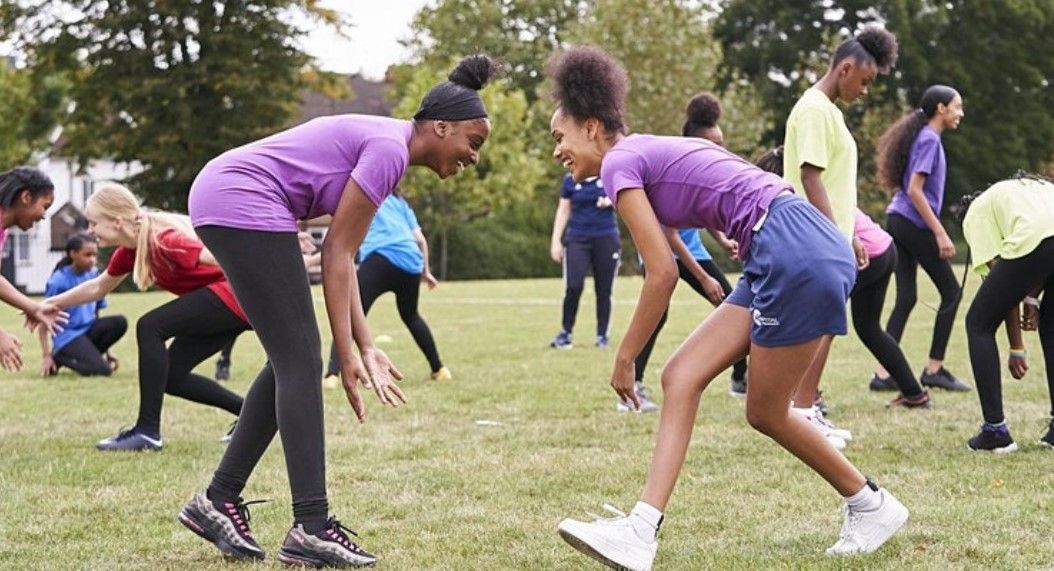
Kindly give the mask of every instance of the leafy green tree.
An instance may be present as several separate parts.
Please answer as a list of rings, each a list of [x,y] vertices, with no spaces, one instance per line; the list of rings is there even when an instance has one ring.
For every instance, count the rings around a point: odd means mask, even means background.
[[[305,32],[291,23],[294,14],[304,14],[323,23],[339,26],[344,23],[335,12],[321,8],[316,0],[32,0],[0,11],[7,29],[13,31],[31,65],[39,71],[77,74],[69,93],[77,108],[63,121],[68,152],[82,162],[103,157],[120,162],[138,161],[146,169],[130,181],[149,203],[165,208],[184,209],[190,184],[204,163],[226,150],[281,129],[293,118],[302,91],[316,74],[310,69],[311,59],[296,43]]]
[[[442,181],[428,169],[410,169],[402,182],[402,190],[413,199],[415,209],[424,227],[439,235],[439,276],[446,278],[447,254],[447,236],[451,230],[529,197],[545,170],[546,154],[531,146],[520,128],[528,118],[527,98],[523,92],[510,86],[508,82],[499,80],[486,87],[481,93],[490,117],[492,132],[481,153],[480,163],[457,176]],[[400,117],[412,116],[426,92],[434,85],[444,79],[453,62],[448,61],[436,69],[426,65],[418,66],[404,84],[406,87],[393,115]]]
[[[0,171],[27,162],[33,153],[44,150],[49,144],[48,137],[56,125],[65,100],[63,96],[69,85],[59,76],[38,76],[27,70],[10,67],[0,62]]]
[[[947,133],[944,139],[949,161],[948,202],[1022,168],[1040,170],[1054,158],[1054,86],[1054,4],[1048,0],[1009,0],[1002,2],[980,2],[969,0],[829,0],[728,0],[716,22],[715,34],[724,47],[724,72],[751,80],[776,122],[766,138],[771,142],[782,139],[783,121],[800,93],[823,72],[833,45],[867,22],[882,22],[899,37],[900,57],[894,77],[882,78],[867,107],[883,107],[888,120],[910,109],[929,85],[939,83],[955,86],[964,96],[967,113],[959,132]],[[869,113],[857,110],[846,116],[859,141]],[[873,185],[873,162],[871,168],[861,170],[865,186]],[[883,129],[871,124],[866,136],[873,137]],[[874,141],[861,141],[862,158],[866,146],[873,146]]]

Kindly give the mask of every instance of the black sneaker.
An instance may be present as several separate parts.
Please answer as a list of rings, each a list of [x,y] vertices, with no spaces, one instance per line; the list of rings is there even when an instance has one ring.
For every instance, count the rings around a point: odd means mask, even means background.
[[[875,373],[869,383],[869,389],[876,392],[897,391],[900,389],[891,377],[881,378]]]
[[[230,379],[230,361],[221,358],[217,362],[216,366],[215,379],[218,381],[225,381]]]
[[[920,381],[923,386],[930,387],[934,387],[952,391],[964,392],[972,390],[970,386],[959,380],[946,369],[942,366],[937,372],[932,375],[923,370],[920,376]]]
[[[288,533],[277,555],[278,560],[284,564],[292,566],[325,567],[335,567],[340,568],[373,566],[377,560],[375,556],[365,551],[348,538],[347,532],[358,537],[355,532],[343,526],[337,519],[330,517],[322,531],[313,535],[305,532],[302,525],[296,525]]]
[[[1045,435],[1040,438],[1039,443],[1041,446],[1048,448],[1054,448],[1054,418],[1052,418],[1049,424],[1048,429]]]
[[[737,378],[735,374],[733,373],[730,379],[730,385],[729,394],[734,397],[739,398],[745,398],[747,394],[747,385],[749,373],[747,371],[742,378]]]
[[[115,436],[101,440],[96,444],[96,448],[101,451],[160,451],[164,445],[160,436],[155,438],[146,434],[136,426],[130,429],[122,429]]]
[[[899,407],[906,408],[922,408],[926,409],[931,408],[932,402],[928,392],[924,390],[922,393],[913,397],[907,397],[901,393],[894,399],[887,403],[886,408],[895,408]]]
[[[968,448],[975,451],[988,451],[996,453],[1010,453],[1017,450],[1017,446],[1011,436],[1007,425],[993,426],[985,422],[978,433],[968,441]]]
[[[218,507],[207,497],[206,492],[202,491],[194,496],[183,508],[177,517],[180,523],[207,541],[211,542],[225,555],[235,559],[264,559],[265,551],[259,546],[248,525],[250,520],[249,505],[267,501],[263,500],[244,502],[239,498],[235,501],[222,502]]]

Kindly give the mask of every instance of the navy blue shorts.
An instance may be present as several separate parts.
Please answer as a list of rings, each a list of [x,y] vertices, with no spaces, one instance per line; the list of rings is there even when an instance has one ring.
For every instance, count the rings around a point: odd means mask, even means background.
[[[847,331],[846,303],[855,281],[856,273],[855,257],[846,237],[824,215],[805,200],[796,196],[782,196],[771,203],[767,217],[753,238],[741,278],[726,302],[750,309],[753,320],[750,337],[753,343],[766,348],[799,344],[823,335],[844,335]]]

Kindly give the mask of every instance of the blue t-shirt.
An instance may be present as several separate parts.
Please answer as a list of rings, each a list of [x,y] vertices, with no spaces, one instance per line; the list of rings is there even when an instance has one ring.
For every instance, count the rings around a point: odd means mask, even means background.
[[[420,227],[413,211],[405,200],[392,193],[383,201],[377,211],[359,251],[359,260],[364,261],[374,254],[380,254],[399,269],[409,273],[423,274],[424,264],[423,256],[412,233]]]
[[[946,159],[940,135],[928,125],[922,128],[914,140],[909,152],[908,163],[903,174],[902,186],[895,195],[886,211],[903,216],[922,229],[928,228],[907,193],[911,177],[915,173],[926,174],[923,192],[927,202],[934,214],[939,217],[944,196],[946,173]]]
[[[567,231],[567,238],[576,237],[589,238],[619,233],[614,208],[597,208],[597,200],[606,196],[601,180],[597,177],[593,177],[576,184],[568,173],[564,179],[560,194],[561,198],[571,200],[571,213]]]
[[[708,261],[712,259],[702,242],[699,230],[694,228],[688,228],[678,230],[681,239],[693,256],[696,261]]]
[[[88,331],[96,319],[97,312],[107,306],[105,298],[95,301],[64,309],[69,315],[69,319],[63,330],[53,336],[53,353],[57,352],[74,340]],[[46,297],[56,296],[98,276],[98,270],[94,268],[77,275],[72,265],[67,265],[53,272],[46,285],[45,292]]]

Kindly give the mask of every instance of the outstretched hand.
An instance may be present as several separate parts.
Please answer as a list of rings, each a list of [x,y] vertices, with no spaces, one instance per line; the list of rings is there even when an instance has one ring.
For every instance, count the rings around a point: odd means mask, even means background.
[[[31,331],[37,331],[37,327],[44,327],[49,334],[55,334],[62,331],[63,327],[68,321],[69,315],[58,306],[47,302],[40,302],[33,311],[25,314],[25,327]]]

